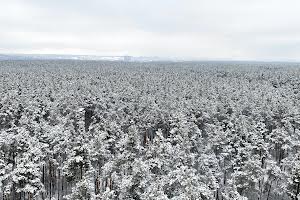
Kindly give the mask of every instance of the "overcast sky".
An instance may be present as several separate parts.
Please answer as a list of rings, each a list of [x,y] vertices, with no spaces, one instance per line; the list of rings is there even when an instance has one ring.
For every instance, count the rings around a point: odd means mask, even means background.
[[[81,54],[104,55],[123,55],[173,57],[191,59],[281,60],[300,60],[300,0],[294,0],[22,0],[0,0],[0,53]]]

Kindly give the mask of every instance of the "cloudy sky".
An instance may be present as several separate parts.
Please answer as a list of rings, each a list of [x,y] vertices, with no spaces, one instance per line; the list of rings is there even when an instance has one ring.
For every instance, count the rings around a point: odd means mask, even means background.
[[[0,53],[76,54],[154,56],[193,59],[267,60],[300,60],[300,1],[296,0],[50,0],[0,0]]]

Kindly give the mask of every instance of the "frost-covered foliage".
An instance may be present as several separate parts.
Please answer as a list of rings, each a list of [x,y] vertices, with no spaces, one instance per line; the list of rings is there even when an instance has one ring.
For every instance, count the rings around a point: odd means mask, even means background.
[[[141,200],[259,200],[300,199],[300,66],[295,64],[223,63],[137,63],[113,62],[71,61],[1,61],[0,69],[0,200],[31,200],[35,199],[78,200],[132,199]]]

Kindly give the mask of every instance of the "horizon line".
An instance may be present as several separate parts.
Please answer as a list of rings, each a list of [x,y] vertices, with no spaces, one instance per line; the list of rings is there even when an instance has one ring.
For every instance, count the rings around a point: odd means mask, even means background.
[[[259,59],[245,59],[223,58],[185,58],[171,57],[149,56],[122,55],[106,55],[84,54],[63,54],[57,53],[59,54],[49,53],[2,53],[1,51],[0,56],[0,60],[2,60],[3,61],[7,59],[2,59],[1,56],[8,56],[6,57],[14,56],[18,57],[16,56],[24,57],[24,61],[27,57],[28,60],[47,60],[47,58],[35,58],[31,56],[37,56],[44,57],[42,56],[65,57],[67,58],[49,58],[49,60],[71,60],[102,61],[126,61],[124,58],[135,59],[133,58],[139,59],[137,58],[144,59],[142,58],[147,59],[153,58],[151,59],[158,59],[156,60],[149,60],[149,62],[158,62],[163,61],[168,62],[242,62],[265,63],[293,63],[300,64],[300,60],[289,59],[285,60]],[[88,58],[86,57],[103,58],[107,58],[111,57],[118,58],[122,58],[125,60],[114,60],[96,59]],[[72,58],[72,56],[85,57],[87,58],[78,59]],[[23,60],[20,58],[10,58],[6,60]],[[138,62],[138,60],[126,60],[130,62]]]

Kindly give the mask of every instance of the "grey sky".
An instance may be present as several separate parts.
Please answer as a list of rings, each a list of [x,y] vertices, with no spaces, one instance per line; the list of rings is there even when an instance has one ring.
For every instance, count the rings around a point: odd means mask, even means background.
[[[0,0],[0,53],[34,53],[67,54],[121,55],[173,57],[192,59],[240,59],[263,60],[300,60],[300,1],[294,0],[50,0]]]

